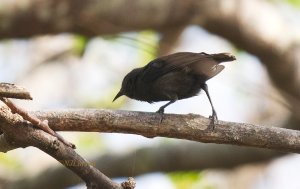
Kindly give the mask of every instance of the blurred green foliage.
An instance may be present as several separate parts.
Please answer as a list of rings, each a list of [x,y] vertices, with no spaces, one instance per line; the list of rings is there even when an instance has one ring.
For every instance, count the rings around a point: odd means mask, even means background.
[[[172,181],[175,185],[177,189],[192,189],[196,182],[198,182],[199,179],[201,179],[199,172],[194,171],[190,172],[190,171],[188,172],[173,172],[168,174],[168,175]]]
[[[275,3],[279,3],[288,4],[296,8],[300,8],[300,0],[268,0],[271,2]]]
[[[300,8],[300,0],[287,0],[288,3],[295,7]],[[285,2],[286,2],[286,0],[282,0]]]
[[[158,51],[159,43],[159,38],[157,32],[148,30],[145,30],[145,31],[130,33],[106,36],[105,39],[106,39],[112,42],[124,44],[125,45],[134,48],[135,51],[136,49],[136,54],[138,55],[140,59],[138,62],[138,66],[143,66],[156,57]]]
[[[96,99],[90,100],[92,99],[87,100],[83,106],[86,108],[99,108],[113,109],[117,109],[123,106],[124,104],[128,99],[126,98],[120,98],[114,102],[112,102],[113,98],[117,93],[120,89],[121,86],[120,85],[116,86],[117,85],[112,85],[111,89],[110,89],[107,91],[105,91],[102,98]],[[121,79],[120,84],[122,81]]]
[[[103,38],[113,43],[118,43],[126,45],[132,47],[137,57],[137,62],[135,67],[141,67],[145,65],[152,60],[156,58],[158,50],[159,41],[159,37],[156,31],[148,31],[135,32],[123,34],[115,35],[110,35]],[[112,104],[112,99],[120,89],[120,85],[116,86],[112,85],[112,87],[106,91],[103,92],[106,93],[102,95],[104,98],[94,100],[90,100],[83,105],[87,108],[98,108],[117,109],[123,106],[127,102],[128,98],[121,98],[116,101]],[[125,75],[121,77],[120,84],[122,81],[122,79]]]
[[[146,65],[147,63],[156,58],[158,52],[159,44],[159,40],[158,35],[156,32],[150,31],[141,31],[143,32],[139,32],[136,39],[137,41],[137,47],[139,58],[139,65],[142,66]]]
[[[105,149],[105,145],[104,145],[99,133],[80,133],[78,139],[78,144],[76,144],[77,147],[80,152],[80,153],[91,154],[99,154],[99,151],[104,151]]]
[[[94,135],[93,133],[89,133],[89,134],[80,135],[79,140],[79,146],[82,147],[87,148],[91,147],[95,147],[95,145],[99,146],[100,147],[102,146],[98,135]]]
[[[174,184],[176,188],[177,189],[213,189],[215,188],[208,183],[207,183],[203,177],[203,176],[202,172],[194,171],[188,171],[184,172],[174,172],[167,174]]]
[[[9,152],[7,153],[0,153],[0,167],[7,169],[7,170],[18,171],[22,170],[23,167],[21,162]]]
[[[73,47],[72,52],[78,55],[82,56],[85,50],[86,46],[88,42],[88,38],[82,35],[74,35],[74,43]]]

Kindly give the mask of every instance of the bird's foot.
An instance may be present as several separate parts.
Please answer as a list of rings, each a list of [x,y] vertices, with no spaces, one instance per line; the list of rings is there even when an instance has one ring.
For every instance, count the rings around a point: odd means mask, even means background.
[[[158,113],[159,113],[160,117],[159,122],[160,125],[162,123],[164,116],[164,108],[159,108],[159,110],[155,112]]]
[[[209,118],[211,121],[207,129],[211,131],[213,131],[215,128],[215,124],[219,123],[218,122],[218,118],[216,112],[212,112],[214,113],[210,116],[209,117]]]

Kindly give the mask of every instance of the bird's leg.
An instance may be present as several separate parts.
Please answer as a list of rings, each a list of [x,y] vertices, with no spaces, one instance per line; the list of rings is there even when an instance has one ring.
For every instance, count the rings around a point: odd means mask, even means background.
[[[215,124],[218,120],[217,114],[215,110],[209,94],[208,88],[207,84],[203,84],[202,88],[205,92],[208,98],[212,108],[212,114],[209,118],[211,119],[211,122],[209,128],[210,130],[214,130]]]
[[[177,95],[175,98],[164,105],[160,107],[158,111],[155,112],[158,113],[161,115],[160,122],[161,123],[163,119],[164,109],[171,104],[177,101],[178,99]]]
[[[164,109],[169,105],[175,102],[177,100],[172,100],[170,101],[166,104],[160,107],[158,111],[155,112],[157,113],[164,114]]]

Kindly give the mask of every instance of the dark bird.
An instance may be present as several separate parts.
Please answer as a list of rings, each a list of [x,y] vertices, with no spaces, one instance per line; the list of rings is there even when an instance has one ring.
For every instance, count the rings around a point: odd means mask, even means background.
[[[143,67],[135,69],[128,73],[123,80],[121,88],[113,100],[114,101],[121,96],[125,95],[130,98],[151,103],[161,101],[170,101],[159,108],[158,113],[163,114],[166,107],[178,100],[196,96],[202,88],[208,97],[212,110],[212,114],[210,117],[212,120],[212,126],[217,120],[217,114],[212,103],[207,86],[206,81],[220,73],[225,67],[219,63],[236,60],[235,56],[228,53],[208,54],[203,52],[199,53],[185,52],[180,52],[160,57],[153,60]]]

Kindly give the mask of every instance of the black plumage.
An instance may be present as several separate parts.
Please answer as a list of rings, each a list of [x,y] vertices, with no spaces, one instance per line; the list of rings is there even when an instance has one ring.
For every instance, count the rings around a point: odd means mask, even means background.
[[[212,108],[212,115],[211,117],[213,121],[217,120],[217,115],[212,103],[207,86],[206,81],[215,76],[223,70],[224,66],[219,63],[236,60],[234,56],[228,53],[209,54],[205,53],[180,52],[160,57],[153,60],[143,67],[135,69],[128,73],[123,80],[121,89],[115,97],[113,101],[123,95],[127,96],[130,98],[151,103],[161,101],[170,101],[163,106],[161,106],[157,112],[164,114],[164,108],[178,100],[196,96],[202,88],[204,90],[208,98]]]

